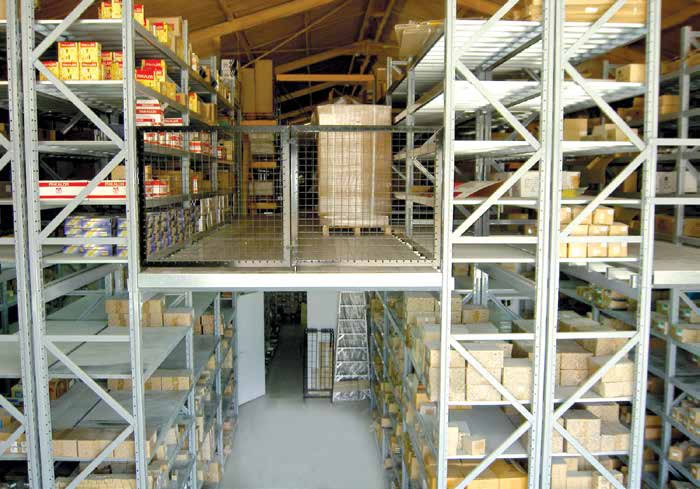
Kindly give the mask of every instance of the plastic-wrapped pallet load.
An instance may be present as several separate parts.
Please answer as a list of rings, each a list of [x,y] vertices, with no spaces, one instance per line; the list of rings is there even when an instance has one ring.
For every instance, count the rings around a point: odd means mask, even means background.
[[[325,234],[331,228],[382,228],[388,230],[391,205],[391,133],[377,131],[349,132],[320,132],[318,138],[318,165],[319,213]],[[316,107],[313,123],[317,125],[378,126],[391,126],[391,107],[374,105],[329,104]]]

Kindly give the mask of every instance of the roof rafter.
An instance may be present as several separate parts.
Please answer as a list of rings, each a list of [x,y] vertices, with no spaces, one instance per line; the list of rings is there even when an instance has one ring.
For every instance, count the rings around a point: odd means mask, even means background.
[[[241,31],[279,19],[289,17],[320,6],[326,5],[336,0],[293,0],[283,4],[261,10],[251,14],[243,16],[196,30],[190,33],[190,37],[193,42],[234,33]]]

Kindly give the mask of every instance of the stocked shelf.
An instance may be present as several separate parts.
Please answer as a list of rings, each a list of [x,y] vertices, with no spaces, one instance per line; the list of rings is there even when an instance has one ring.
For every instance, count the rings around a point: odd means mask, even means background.
[[[480,37],[457,58],[470,69],[484,69],[489,71],[490,67],[502,61],[493,71],[500,72],[527,69],[539,69],[543,63],[543,49],[541,39],[542,23],[532,21],[513,21],[501,20],[494,22],[489,30],[483,33],[482,29],[488,20],[470,20],[456,19],[454,23],[454,48],[457,53],[478,33]],[[609,23],[604,25],[584,43],[580,44],[570,58],[572,64],[576,64],[637,40],[645,34],[647,28],[641,24],[619,24]],[[445,39],[444,34],[440,34],[423,51],[408,68],[415,73],[417,95],[425,93],[443,80],[444,74]],[[565,51],[572,47],[586,32],[591,24],[587,22],[566,22],[564,27],[562,49]],[[405,77],[396,83],[391,91],[393,97],[399,99],[407,94],[408,83]]]

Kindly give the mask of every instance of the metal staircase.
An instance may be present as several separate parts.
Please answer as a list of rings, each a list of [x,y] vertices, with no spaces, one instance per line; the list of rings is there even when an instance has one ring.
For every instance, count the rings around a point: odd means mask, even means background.
[[[333,401],[363,400],[369,398],[369,366],[367,304],[365,293],[339,292],[334,378],[333,391]]]

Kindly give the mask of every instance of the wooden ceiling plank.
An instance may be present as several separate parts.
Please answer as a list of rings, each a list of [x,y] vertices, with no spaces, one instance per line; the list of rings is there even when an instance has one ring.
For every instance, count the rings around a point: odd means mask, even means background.
[[[693,17],[700,14],[700,5],[693,5],[682,9],[673,14],[663,16],[661,22],[661,26],[662,30],[670,29],[684,23]]]
[[[373,55],[382,55],[382,54],[394,56],[398,54],[398,48],[392,45],[385,45],[373,42],[363,41],[344,46],[331,49],[295,60],[275,67],[275,74],[285,73],[317,63],[340,56],[362,54],[366,56]]]
[[[380,41],[384,29],[393,9],[396,0],[389,0],[380,23],[374,36],[374,41]],[[363,74],[367,68],[371,60],[372,56],[366,56],[362,64],[358,73]],[[358,87],[354,87],[350,95],[354,95],[357,88]]]
[[[296,110],[281,114],[280,117],[281,120],[293,118],[303,114],[308,113],[313,111],[315,107],[315,105],[310,105]]]
[[[190,33],[192,41],[201,40],[230,34],[268,23],[275,20],[288,17],[334,2],[336,0],[293,0],[277,6],[264,9],[255,13],[243,16],[196,30]]]
[[[319,74],[306,74],[302,73],[298,74],[290,74],[286,73],[276,75],[276,82],[325,82],[348,83],[371,83],[375,80],[373,75],[357,74],[331,74],[327,73]]]
[[[253,60],[249,61],[243,68],[244,68],[254,63],[254,62],[267,56],[309,30],[335,14],[349,4],[351,0],[346,0],[327,13],[315,20],[310,24],[309,24],[301,30],[294,33],[275,46]]]
[[[499,10],[505,2],[497,3],[499,2],[488,0],[457,0],[457,6],[461,7],[487,15],[491,16]]]
[[[297,90],[281,96],[279,98],[279,102],[284,102],[308,95],[320,91],[336,86],[336,83],[332,82],[325,82],[319,84],[313,85],[307,88]]]

